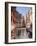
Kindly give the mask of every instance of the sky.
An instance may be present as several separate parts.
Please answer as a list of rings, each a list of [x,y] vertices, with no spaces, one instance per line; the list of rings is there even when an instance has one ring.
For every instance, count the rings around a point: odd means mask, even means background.
[[[24,16],[25,15],[26,15],[31,8],[29,7],[16,7],[16,11],[17,11]]]

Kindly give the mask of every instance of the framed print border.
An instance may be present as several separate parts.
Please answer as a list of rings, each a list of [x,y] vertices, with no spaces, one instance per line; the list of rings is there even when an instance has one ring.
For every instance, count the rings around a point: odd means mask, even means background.
[[[35,43],[36,41],[36,3],[27,3],[15,2],[5,2],[5,44],[15,44],[26,43]],[[31,5],[35,5],[35,41],[31,41],[25,42],[19,42],[11,43],[13,42],[9,43],[8,40],[8,35],[9,37],[8,33],[8,29],[9,31],[8,26],[8,4],[22,4]]]

